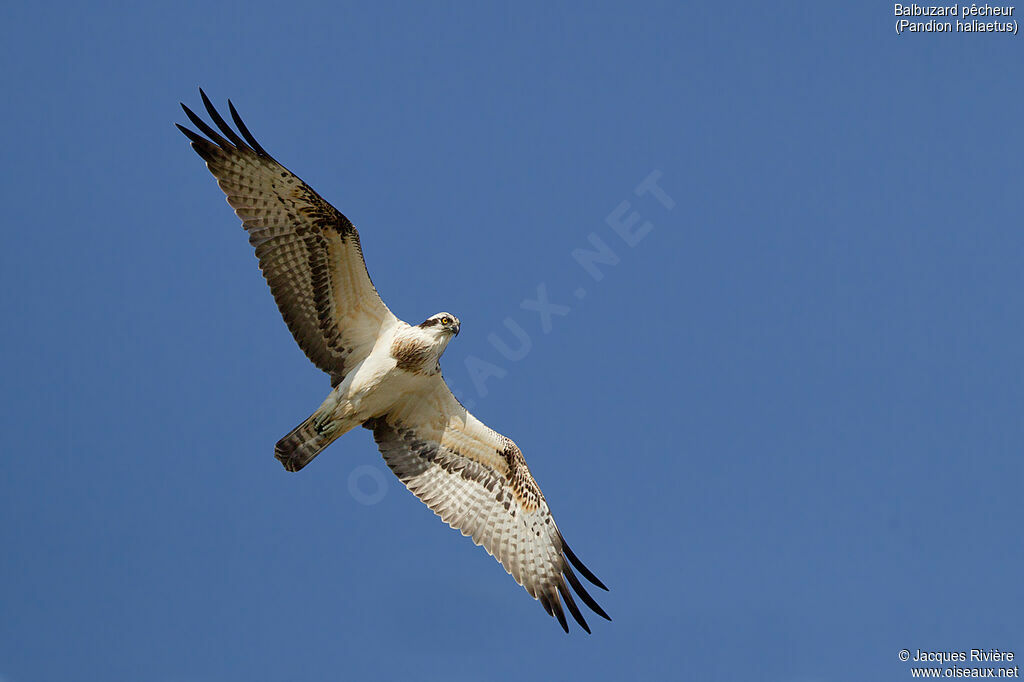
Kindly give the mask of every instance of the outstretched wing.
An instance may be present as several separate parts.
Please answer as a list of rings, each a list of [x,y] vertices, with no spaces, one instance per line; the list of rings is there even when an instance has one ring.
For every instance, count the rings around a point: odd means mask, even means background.
[[[591,632],[567,585],[598,615],[611,619],[586,591],[574,573],[572,566],[597,587],[607,589],[576,557],[562,538],[542,493],[530,473],[518,447],[510,439],[493,431],[468,412],[454,397],[439,374],[427,394],[410,395],[385,416],[367,422],[385,460],[400,480],[444,521],[481,545],[569,632],[559,595],[580,626]]]
[[[246,229],[264,275],[284,319],[301,349],[317,367],[331,375],[333,385],[338,384],[348,371],[370,353],[381,327],[397,320],[378,295],[367,272],[357,231],[349,220],[300,179],[271,157],[254,139],[229,101],[230,113],[239,132],[234,131],[217,112],[204,92],[200,91],[206,110],[221,133],[217,132],[182,103],[186,116],[206,137],[180,125],[176,126],[190,139],[192,148],[202,157]]]

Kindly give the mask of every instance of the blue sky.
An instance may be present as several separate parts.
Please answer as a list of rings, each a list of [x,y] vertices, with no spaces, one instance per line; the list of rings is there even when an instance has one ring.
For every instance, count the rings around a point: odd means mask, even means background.
[[[290,679],[676,679],[804,682],[910,678],[898,650],[1024,649],[1021,523],[1024,233],[1020,221],[1024,103],[1020,38],[1004,35],[896,35],[892,3],[485,3],[103,3],[2,9],[5,247],[0,254],[5,333],[0,583],[0,679],[11,682],[81,679],[207,682]],[[230,96],[262,144],[355,222],[377,287],[397,315],[415,323],[442,309],[459,315],[463,331],[444,357],[445,375],[486,423],[517,440],[575,551],[612,589],[600,599],[615,621],[566,636],[488,555],[434,518],[386,469],[367,431],[349,433],[300,474],[288,474],[272,457],[274,442],[318,406],[330,385],[298,350],[279,317],[237,219],[173,122],[185,122],[177,102],[199,106],[198,85],[222,106]],[[572,254],[597,239],[616,254],[597,282]],[[630,246],[608,223],[634,214],[643,239]],[[541,288],[562,313],[545,322],[528,304]],[[635,191],[653,172],[670,201]],[[527,353],[500,352],[518,344],[507,319],[530,338]],[[482,390],[466,367],[487,368]]]

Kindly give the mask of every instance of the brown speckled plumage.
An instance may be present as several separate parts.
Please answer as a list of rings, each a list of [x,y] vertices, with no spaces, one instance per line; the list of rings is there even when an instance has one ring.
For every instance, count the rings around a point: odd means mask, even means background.
[[[394,357],[398,368],[411,373],[425,375],[436,374],[439,370],[437,360],[431,352],[431,348],[417,339],[409,337],[398,337],[392,344],[390,351],[392,357]]]
[[[403,483],[449,525],[470,537],[501,562],[508,572],[567,629],[562,601],[580,625],[589,632],[589,627],[572,596],[573,592],[598,615],[611,620],[582,585],[572,570],[573,565],[591,582],[607,590],[569,549],[553,521],[550,510],[514,442],[488,429],[474,419],[458,415],[457,411],[440,441],[426,429],[420,430],[383,418],[372,419],[363,425],[372,431],[387,464]],[[506,463],[505,467],[496,468],[497,463]],[[451,404],[458,405],[452,396]]]
[[[383,320],[393,316],[379,297],[366,270],[358,233],[349,220],[304,182],[281,165],[256,142],[231,105],[231,114],[244,139],[230,128],[203,93],[205,107],[222,134],[218,133],[182,104],[184,111],[206,138],[182,126],[178,126],[207,165],[246,229],[263,273],[283,317],[297,343],[316,366],[331,375],[335,385],[367,354]]]
[[[502,447],[500,453],[507,463],[508,469],[508,477],[512,491],[523,510],[527,512],[531,512],[537,509],[543,499],[539,488],[527,469],[525,461],[520,450],[512,440],[502,435]]]
[[[330,375],[333,390],[320,408],[276,444],[275,455],[289,471],[299,471],[344,431],[362,424],[371,430],[387,465],[412,492],[447,523],[483,547],[568,631],[565,609],[586,631],[590,631],[573,594],[604,619],[609,617],[583,587],[573,568],[598,587],[607,589],[570,550],[555,523],[545,499],[516,443],[479,422],[456,400],[441,376],[438,360],[449,340],[460,331],[458,318],[442,312],[413,329],[396,318],[382,302],[367,273],[359,235],[352,223],[313,189],[271,157],[253,137],[229,101],[233,129],[200,90],[204,104],[216,130],[183,105],[184,112],[201,133],[179,125],[220,186],[242,222],[279,309],[296,342],[315,365]],[[357,407],[366,395],[373,407]]]

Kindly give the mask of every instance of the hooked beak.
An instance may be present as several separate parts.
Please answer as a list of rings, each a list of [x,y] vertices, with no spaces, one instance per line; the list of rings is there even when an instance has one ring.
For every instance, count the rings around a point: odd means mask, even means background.
[[[456,337],[459,333],[460,328],[460,324],[456,324],[454,327],[454,334]]]

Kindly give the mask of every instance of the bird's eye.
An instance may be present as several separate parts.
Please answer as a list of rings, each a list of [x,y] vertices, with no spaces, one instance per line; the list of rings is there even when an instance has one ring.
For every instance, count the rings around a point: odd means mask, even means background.
[[[451,319],[448,317],[443,317],[441,320],[442,325],[448,325],[451,323]]]

